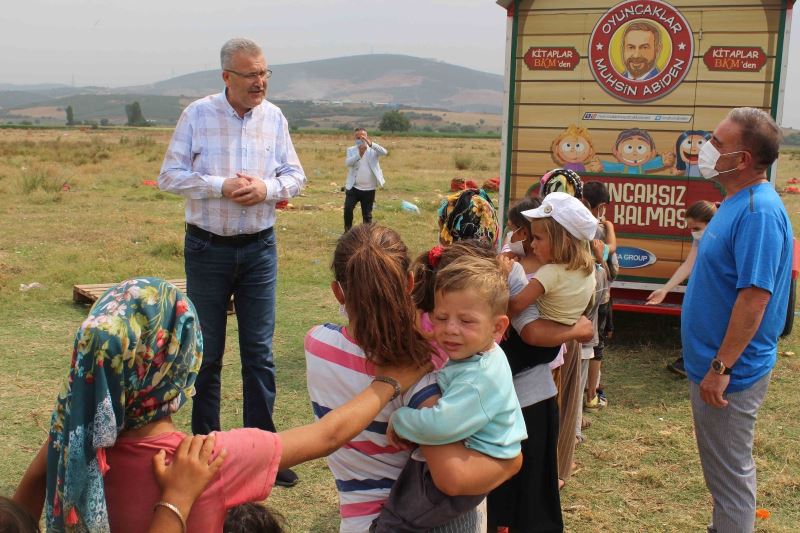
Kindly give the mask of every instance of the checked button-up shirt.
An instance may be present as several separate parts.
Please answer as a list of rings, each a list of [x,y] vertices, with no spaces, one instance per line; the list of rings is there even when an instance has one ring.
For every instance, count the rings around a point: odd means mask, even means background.
[[[184,110],[178,122],[164,159],[158,181],[159,189],[186,197],[185,221],[215,234],[226,236],[255,233],[273,226],[275,221],[275,205],[277,201],[298,195],[307,180],[290,138],[287,121],[279,108],[265,100],[242,117],[238,116],[223,92],[194,101]],[[267,195],[264,201],[252,206],[243,206],[221,195],[224,179],[236,177],[236,173],[243,173],[266,181]]]

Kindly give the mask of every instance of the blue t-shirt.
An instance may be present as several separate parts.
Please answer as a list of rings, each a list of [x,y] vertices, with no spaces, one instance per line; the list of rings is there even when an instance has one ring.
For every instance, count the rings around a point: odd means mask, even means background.
[[[724,338],[739,289],[755,287],[768,291],[771,295],[760,325],[753,338],[734,365],[727,393],[745,390],[768,373],[775,366],[777,351],[777,339],[785,324],[790,284],[793,239],[791,225],[782,202],[771,184],[763,183],[746,188],[726,199],[708,225],[699,244],[698,253],[683,303],[681,327],[684,361],[688,377],[696,383],[702,381]]]

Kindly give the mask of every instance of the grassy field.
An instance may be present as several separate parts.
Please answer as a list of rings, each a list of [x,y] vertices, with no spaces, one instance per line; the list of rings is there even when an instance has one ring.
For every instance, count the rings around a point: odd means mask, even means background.
[[[142,183],[156,178],[170,132],[164,131],[85,131],[0,129],[0,378],[0,494],[10,494],[29,461],[45,437],[56,393],[67,372],[73,334],[88,309],[71,302],[73,284],[111,282],[135,276],[183,277],[183,200]],[[566,526],[569,531],[699,531],[707,521],[710,508],[694,443],[685,381],[667,372],[663,366],[679,354],[679,323],[675,319],[617,315],[616,334],[604,366],[604,382],[611,406],[595,415],[576,456],[579,470],[562,493]],[[343,157],[351,138],[297,134],[294,141],[310,182],[303,196],[293,200],[293,210],[280,212],[276,226],[279,242],[279,300],[275,341],[279,393],[275,416],[280,428],[311,422],[312,418],[306,391],[302,339],[310,325],[339,319],[336,304],[329,290],[331,252],[341,229]],[[381,136],[380,141],[391,153],[382,163],[388,184],[378,195],[375,219],[399,230],[414,254],[435,243],[435,208],[453,176],[482,180],[496,175],[501,152],[499,140],[429,139]],[[792,531],[800,521],[800,404],[794,401],[800,384],[800,357],[781,356],[759,421],[755,452],[759,471],[759,506],[771,510],[772,518],[758,523],[759,531]],[[287,517],[291,531],[337,532],[338,519],[335,487],[323,460],[298,467],[302,482],[293,489],[275,489],[268,502]],[[228,343],[224,376],[223,423],[227,429],[241,425],[241,385],[236,341]],[[783,153],[779,189],[791,177],[800,176],[800,152]],[[784,196],[795,227],[800,227],[800,196]],[[780,351],[797,351],[799,326],[793,335],[781,342]],[[421,215],[407,214],[399,206],[402,199],[418,204]],[[472,170],[455,170],[455,158],[472,161]],[[176,417],[179,425],[188,430],[187,408]],[[236,338],[236,320],[229,320],[229,340]],[[40,283],[43,287],[22,291],[21,284]]]

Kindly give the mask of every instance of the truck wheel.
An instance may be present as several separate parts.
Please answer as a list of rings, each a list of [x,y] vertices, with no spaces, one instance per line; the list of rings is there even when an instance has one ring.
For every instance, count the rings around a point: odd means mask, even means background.
[[[785,337],[789,335],[793,328],[796,298],[796,280],[792,279],[790,283],[790,287],[789,300],[784,328],[780,336]]]

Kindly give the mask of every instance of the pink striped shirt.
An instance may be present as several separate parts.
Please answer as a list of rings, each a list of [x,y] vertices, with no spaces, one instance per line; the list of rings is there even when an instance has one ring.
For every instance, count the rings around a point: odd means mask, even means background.
[[[385,435],[388,421],[392,413],[401,406],[417,407],[433,394],[439,394],[434,375],[429,373],[413,389],[389,403],[365,430],[343,447],[328,457],[328,465],[335,479],[340,499],[341,533],[366,533],[388,497],[391,488],[408,459],[411,452],[396,449],[389,444]],[[306,359],[308,388],[314,414],[317,419],[353,398],[371,383],[374,370],[361,349],[349,335],[343,326],[325,324],[313,327],[307,334],[304,343]]]

